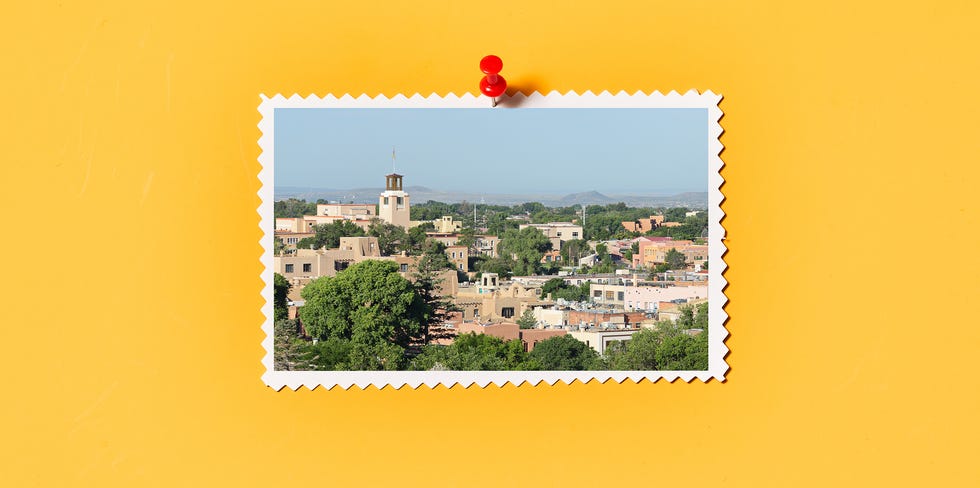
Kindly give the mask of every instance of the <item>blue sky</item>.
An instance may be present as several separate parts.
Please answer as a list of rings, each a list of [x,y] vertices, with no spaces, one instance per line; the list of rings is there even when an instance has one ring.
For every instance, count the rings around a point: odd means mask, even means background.
[[[392,170],[392,146],[397,149],[396,172],[405,175],[405,186],[423,186],[442,191],[463,191],[495,194],[522,193],[567,194],[594,190],[604,193],[659,194],[707,190],[707,111],[703,109],[489,109],[275,109],[275,186],[342,189],[384,186],[384,176]]]

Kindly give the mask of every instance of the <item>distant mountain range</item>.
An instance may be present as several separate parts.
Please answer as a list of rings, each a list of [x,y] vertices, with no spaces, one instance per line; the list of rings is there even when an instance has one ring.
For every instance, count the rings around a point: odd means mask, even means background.
[[[687,192],[669,195],[650,195],[613,194],[608,195],[595,191],[589,191],[564,195],[544,194],[488,194],[461,192],[444,192],[421,186],[411,186],[404,189],[411,197],[413,203],[424,203],[431,200],[447,203],[466,202],[505,205],[513,205],[528,202],[537,202],[554,207],[586,204],[595,205],[603,205],[622,202],[632,207],[674,207],[679,206],[702,209],[707,208],[708,192]],[[342,202],[367,203],[376,203],[379,195],[384,189],[380,187],[339,190],[335,189],[292,187],[275,187],[274,192],[276,200],[294,198],[315,201],[319,199]]]

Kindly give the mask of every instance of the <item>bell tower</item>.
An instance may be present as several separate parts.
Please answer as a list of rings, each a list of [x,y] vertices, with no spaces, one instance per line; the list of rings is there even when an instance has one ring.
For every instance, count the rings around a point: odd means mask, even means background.
[[[379,201],[379,218],[386,222],[408,229],[410,225],[410,208],[409,195],[403,190],[403,175],[392,173],[385,176],[386,180],[385,191],[380,194]]]

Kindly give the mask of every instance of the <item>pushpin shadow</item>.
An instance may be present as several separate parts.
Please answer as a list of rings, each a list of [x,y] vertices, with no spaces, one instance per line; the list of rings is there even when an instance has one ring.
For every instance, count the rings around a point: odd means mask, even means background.
[[[527,97],[536,92],[541,92],[540,83],[536,77],[530,76],[526,76],[509,83],[505,95],[497,99],[497,107],[512,108],[517,108],[526,103]]]

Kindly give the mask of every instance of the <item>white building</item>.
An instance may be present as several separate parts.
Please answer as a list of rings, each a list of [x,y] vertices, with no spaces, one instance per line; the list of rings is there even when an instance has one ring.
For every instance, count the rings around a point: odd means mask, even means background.
[[[612,342],[621,341],[629,341],[638,330],[634,329],[628,330],[610,330],[593,328],[586,330],[570,331],[569,335],[591,347],[600,354],[604,354],[607,346]]]

